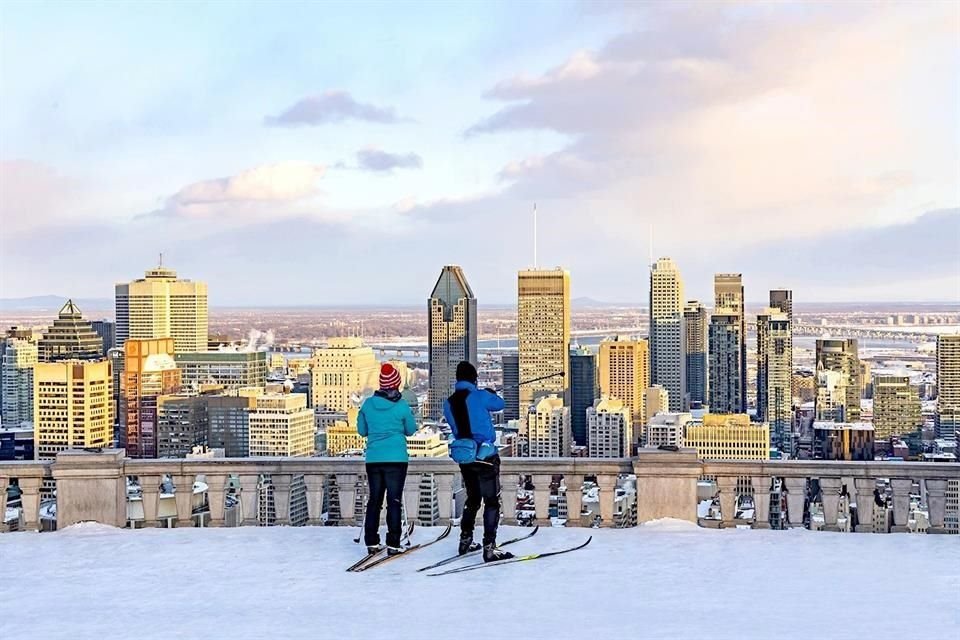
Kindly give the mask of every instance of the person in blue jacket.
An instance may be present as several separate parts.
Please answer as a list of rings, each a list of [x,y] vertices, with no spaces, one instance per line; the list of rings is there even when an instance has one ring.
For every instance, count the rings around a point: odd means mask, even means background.
[[[366,451],[366,470],[369,492],[364,525],[364,540],[370,554],[381,550],[379,532],[380,515],[385,495],[387,502],[387,526],[386,547],[389,555],[401,554],[402,500],[408,464],[407,436],[413,436],[417,429],[414,417],[408,403],[403,401],[399,389],[401,382],[400,373],[390,363],[383,363],[379,378],[380,389],[362,403],[357,420],[358,434],[367,438]]]
[[[458,549],[460,555],[480,548],[473,540],[475,522],[481,503],[484,507],[483,516],[483,559],[488,562],[510,558],[514,555],[496,547],[496,538],[500,515],[500,456],[495,453],[481,460],[459,465],[467,495],[461,521],[461,534]],[[494,448],[496,436],[489,413],[504,410],[504,400],[491,389],[478,390],[477,385],[477,370],[470,362],[462,361],[457,365],[455,391],[444,403],[444,414],[455,438],[472,438],[477,444],[478,450],[483,445]]]

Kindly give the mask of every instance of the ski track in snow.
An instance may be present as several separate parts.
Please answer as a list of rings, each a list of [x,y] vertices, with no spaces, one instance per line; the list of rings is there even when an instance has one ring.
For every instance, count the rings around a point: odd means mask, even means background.
[[[429,577],[414,570],[450,555],[458,536],[364,573],[343,571],[362,554],[352,527],[189,529],[131,531],[95,526],[43,534],[0,534],[0,639],[11,640],[34,638],[190,638],[429,639],[482,640],[522,638],[526,640],[687,638],[764,639],[949,637],[960,625],[956,596],[960,589],[960,538],[952,536],[842,534],[804,531],[716,531],[669,522],[626,530],[543,528],[537,536],[510,547],[517,554],[563,548],[595,536],[591,546],[567,555],[442,577]],[[413,542],[431,540],[442,528],[416,528]],[[500,538],[511,538],[524,530],[503,526]]]

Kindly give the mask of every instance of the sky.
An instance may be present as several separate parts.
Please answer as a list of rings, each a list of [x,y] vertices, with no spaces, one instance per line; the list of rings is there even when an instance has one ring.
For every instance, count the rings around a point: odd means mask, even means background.
[[[418,304],[427,298],[443,264],[461,264],[481,304],[516,300],[516,270],[533,266],[533,206],[537,205],[538,266],[568,268],[574,296],[613,302],[646,301],[649,255],[673,257],[685,279],[687,297],[709,300],[715,272],[743,272],[747,300],[761,301],[770,287],[791,287],[798,305],[808,301],[960,301],[960,5],[951,2],[855,3],[596,2],[108,3],[5,2],[0,8],[0,298],[46,295],[112,297],[114,283],[138,278],[160,258],[183,277],[208,281],[211,305]]]

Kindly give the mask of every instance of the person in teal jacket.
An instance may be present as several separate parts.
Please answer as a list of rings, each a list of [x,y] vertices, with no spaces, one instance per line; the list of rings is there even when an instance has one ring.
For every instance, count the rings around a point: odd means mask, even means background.
[[[408,464],[407,436],[411,436],[418,430],[409,404],[403,400],[399,389],[401,382],[400,373],[390,363],[383,363],[379,379],[380,389],[362,403],[357,420],[358,434],[367,438],[366,449],[366,470],[369,492],[365,518],[364,537],[368,552],[373,553],[381,550],[379,532],[380,515],[385,497],[387,502],[387,528],[386,545],[389,556],[401,553],[402,499]]]

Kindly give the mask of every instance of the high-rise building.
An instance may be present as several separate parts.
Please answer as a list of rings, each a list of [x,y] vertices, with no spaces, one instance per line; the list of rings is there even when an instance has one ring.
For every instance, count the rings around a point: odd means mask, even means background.
[[[249,416],[249,432],[250,456],[311,456],[314,452],[315,425],[313,411],[307,407],[307,399],[305,394],[267,393],[256,398],[255,405]]]
[[[109,360],[61,360],[54,362],[41,362],[36,364],[34,370],[34,427],[36,457],[41,460],[52,460],[58,452],[70,449],[78,449],[110,446],[113,435],[113,415],[111,398],[112,374]]]
[[[743,382],[741,353],[744,342],[742,318],[740,314],[724,309],[717,309],[711,318],[709,329],[709,407],[712,414],[739,414],[746,412],[746,400]]]
[[[207,446],[208,441],[209,425],[207,410],[207,396],[175,394],[158,396],[157,401],[158,420],[157,425],[157,458],[186,458],[196,446]]]
[[[736,388],[740,401],[740,407],[733,413],[745,413],[747,406],[747,371],[746,344],[747,334],[746,329],[744,288],[742,282],[742,275],[738,273],[721,273],[714,276],[715,310],[719,313],[722,309],[725,314],[735,314],[739,320],[739,352],[740,356],[739,375]],[[711,412],[715,410],[711,405]]]
[[[669,412],[669,393],[665,388],[658,384],[647,388],[644,393],[645,412],[647,416],[647,423],[656,415],[663,412]]]
[[[692,414],[685,412],[675,413],[663,412],[651,417],[647,427],[646,447],[672,446],[681,447],[685,446],[684,437],[685,428],[693,421]]]
[[[527,433],[529,453],[529,457],[565,457],[570,455],[571,449],[572,434],[569,407],[565,406],[562,398],[555,394],[551,394],[540,399],[538,403],[529,411]]]
[[[443,268],[427,302],[428,312],[429,388],[426,418],[437,420],[443,416],[443,402],[452,394],[456,380],[455,373],[458,362],[467,361],[477,365],[477,301],[460,266],[448,265]]]
[[[960,429],[960,334],[943,334],[938,336],[937,345],[937,399],[936,432],[937,437],[952,440],[957,440],[957,433]]]
[[[857,339],[818,339],[816,343],[816,366],[818,391],[817,396],[816,419],[821,421],[858,422],[860,418],[861,374]],[[837,373],[838,377],[818,375],[827,370]]]
[[[694,422],[687,425],[684,437],[684,446],[696,448],[699,458],[714,460],[769,460],[770,435],[768,425],[761,423],[751,423],[748,414],[705,414],[701,422]]]
[[[209,427],[208,445],[211,449],[222,448],[226,457],[245,457],[249,455],[249,416],[256,402],[256,397],[262,393],[262,389],[250,388],[228,393],[209,396],[205,399],[207,418]]]
[[[313,354],[311,366],[311,398],[313,408],[318,411],[345,413],[350,406],[358,405],[362,394],[378,389],[379,365],[372,348],[363,344],[361,338],[330,338],[327,347],[316,349]]]
[[[792,383],[792,393],[793,397],[798,404],[809,402],[814,402],[816,398],[816,377],[814,373],[810,371],[798,371],[793,373],[791,377]]]
[[[175,270],[163,267],[161,259],[161,265],[145,272],[145,277],[128,283],[118,283],[115,287],[116,324],[115,331],[116,346],[122,348],[127,339],[146,339],[173,338],[175,353],[207,351],[208,345],[208,308],[207,285],[203,282],[178,279]]]
[[[620,336],[600,342],[599,349],[598,375],[600,395],[613,399],[621,400],[631,411],[632,419],[632,432],[637,438],[641,436],[649,415],[645,401],[645,391],[650,384],[649,359],[649,348],[648,341],[643,339],[635,339]]]
[[[244,387],[265,387],[267,372],[267,353],[263,351],[244,352],[234,351],[210,351],[208,352],[198,352],[176,353],[173,358],[181,371],[182,385],[185,389],[199,390],[203,385],[218,385],[228,389]]]
[[[787,313],[772,307],[757,315],[757,415],[760,421],[769,423],[772,446],[781,450],[790,442],[789,433],[792,422],[792,329]],[[771,299],[775,292],[771,291]]]
[[[686,336],[684,328],[684,287],[678,268],[670,258],[660,258],[651,266],[649,292],[649,332],[650,378],[651,384],[660,384],[669,391],[670,411],[681,411],[686,408]]]
[[[587,410],[592,407],[598,396],[597,375],[597,364],[596,357],[588,348],[576,346],[570,349],[570,399],[572,432],[575,445],[587,447]]]
[[[522,413],[534,403],[535,398],[550,394],[556,394],[564,400],[569,379],[569,353],[571,322],[570,273],[559,268],[553,270],[523,270],[518,273],[518,320],[519,376],[523,381],[550,376],[554,376],[522,386],[519,391],[520,409]]]
[[[708,402],[708,316],[705,306],[697,300],[687,301],[684,310],[684,321],[686,364],[686,390],[690,408],[701,408]]]
[[[516,420],[520,418],[519,385],[520,380],[519,375],[519,354],[512,353],[501,355],[503,386],[503,396],[505,405],[504,412],[504,420]]]
[[[361,453],[366,447],[366,438],[358,434],[357,420],[359,409],[352,407],[341,417],[335,420],[326,428],[327,440],[327,456],[341,456],[347,454]]]
[[[823,460],[870,461],[874,460],[874,427],[869,423],[857,422],[853,423],[829,421],[814,421],[813,426],[813,446],[814,458]]]
[[[633,442],[633,418],[631,409],[620,399],[602,398],[594,403],[586,412],[588,427],[588,456],[592,458],[617,458],[628,457],[632,454]]]
[[[898,436],[915,431],[917,427],[923,424],[918,387],[911,384],[909,376],[889,375],[878,375],[873,378],[873,418],[874,436],[876,440],[888,440],[893,436]]]
[[[33,418],[34,368],[38,361],[38,346],[34,341],[22,338],[8,337],[0,345],[0,387],[2,387],[2,404],[0,410],[3,424],[9,427],[17,426],[24,422],[32,422]]]
[[[126,454],[132,458],[156,458],[158,454],[157,444],[158,428],[158,397],[178,393],[181,385],[180,372],[173,358],[175,344],[172,338],[147,340],[127,339],[124,345],[124,369],[121,379],[121,422],[126,435]]]
[[[95,333],[101,338],[103,346],[103,353],[105,354],[111,349],[115,347],[115,322],[103,319],[91,321],[91,325]]]
[[[776,309],[787,315],[788,319],[792,326],[794,321],[793,314],[793,305],[792,290],[788,289],[774,289],[769,291],[769,307]]]
[[[43,334],[38,343],[38,359],[42,362],[51,362],[64,359],[71,359],[92,360],[101,359],[104,355],[101,338],[95,333],[90,323],[83,319],[81,310],[69,299],[59,311],[58,317],[50,327]]]

